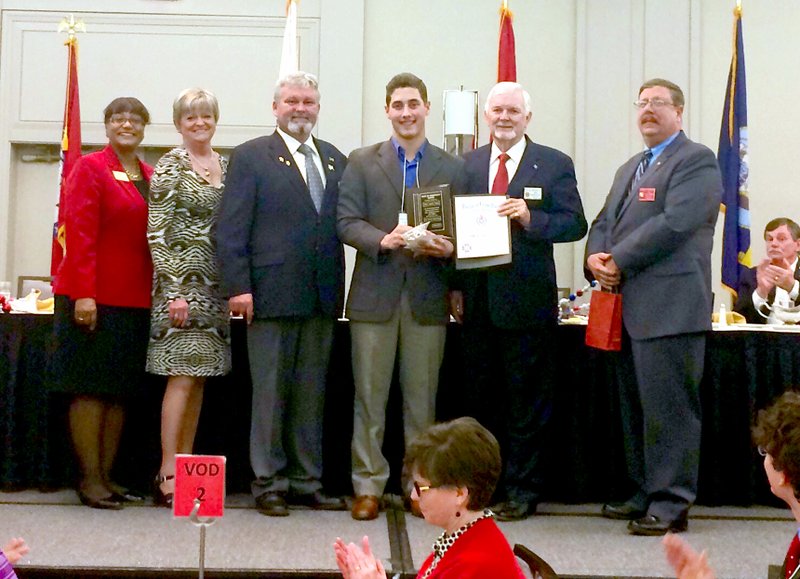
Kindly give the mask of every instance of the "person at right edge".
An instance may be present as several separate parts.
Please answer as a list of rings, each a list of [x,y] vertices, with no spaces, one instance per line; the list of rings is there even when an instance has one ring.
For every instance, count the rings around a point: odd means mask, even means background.
[[[489,91],[485,107],[485,116],[493,142],[465,155],[467,191],[471,193],[490,192],[507,197],[497,213],[510,219],[512,264],[486,269],[463,270],[454,277],[450,296],[452,313],[458,322],[463,322],[462,345],[466,380],[461,389],[462,412],[476,418],[499,438],[503,450],[504,470],[497,498],[506,499],[494,508],[498,520],[521,520],[534,513],[542,491],[545,468],[543,457],[547,444],[547,428],[552,409],[553,374],[551,348],[557,328],[557,294],[553,244],[579,240],[586,234],[587,228],[572,160],[560,151],[533,142],[524,134],[532,115],[529,95],[519,83],[500,82]]]
[[[684,95],[680,88],[669,80],[653,79],[642,84],[635,106],[638,111],[638,126],[647,148],[619,167],[604,206],[590,228],[585,253],[586,279],[596,279],[604,289],[617,289],[622,296],[622,351],[617,358],[616,377],[624,438],[627,473],[634,491],[625,502],[604,504],[602,514],[607,518],[629,520],[628,532],[635,535],[656,535],[687,530],[688,512],[696,496],[701,433],[700,382],[703,374],[706,334],[711,328],[712,295],[710,265],[714,231],[722,193],[721,177],[713,151],[688,139],[682,130]]]
[[[766,224],[764,231],[766,257],[756,266],[749,269],[741,281],[734,311],[742,314],[748,323],[763,324],[782,324],[783,322],[773,311],[773,306],[794,307],[800,300],[800,269],[798,265],[798,252],[800,252],[800,226],[794,221],[785,217],[777,217]]]

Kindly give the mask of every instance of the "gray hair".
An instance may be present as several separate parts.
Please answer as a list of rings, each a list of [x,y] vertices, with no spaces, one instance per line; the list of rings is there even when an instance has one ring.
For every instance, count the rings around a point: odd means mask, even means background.
[[[211,92],[201,88],[189,88],[182,91],[175,99],[173,103],[173,121],[176,127],[178,126],[181,118],[190,111],[194,111],[206,109],[210,110],[214,116],[215,122],[219,120],[219,106],[216,96]]]
[[[526,117],[531,111],[531,98],[529,93],[525,90],[521,84],[514,82],[503,81],[494,85],[487,96],[484,108],[485,112],[489,112],[490,106],[489,104],[493,97],[500,94],[504,94],[519,91],[522,93],[523,97]]]
[[[301,71],[297,71],[286,75],[279,80],[276,85],[273,99],[276,103],[280,98],[281,90],[285,87],[289,86],[301,88],[310,88],[314,89],[317,95],[317,100],[320,101],[319,83],[317,77],[313,74]]]

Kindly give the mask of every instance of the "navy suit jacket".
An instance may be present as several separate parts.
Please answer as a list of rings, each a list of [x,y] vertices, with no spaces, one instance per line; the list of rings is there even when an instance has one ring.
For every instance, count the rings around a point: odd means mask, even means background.
[[[591,226],[586,247],[586,256],[602,252],[611,254],[622,273],[620,288],[622,295],[623,322],[631,338],[639,340],[710,330],[712,305],[710,264],[715,224],[718,216],[722,190],[720,173],[714,153],[706,147],[689,140],[682,131],[648,168],[625,202],[619,216],[615,215],[616,209],[627,192],[641,157],[638,153],[618,169],[604,206]],[[587,279],[593,279],[591,272],[585,267]]]
[[[553,253],[553,243],[579,240],[586,234],[587,225],[578,191],[573,162],[567,155],[555,149],[534,143],[526,136],[526,147],[516,172],[508,187],[508,196],[512,198],[524,198],[525,188],[541,188],[541,199],[528,198],[525,202],[531,214],[530,224],[525,229],[516,221],[512,221],[511,229],[512,247],[512,264],[481,271],[460,270],[454,279],[454,287],[464,292],[464,318],[467,323],[473,314],[481,275],[486,277],[489,314],[494,325],[506,329],[520,329],[539,323],[555,321],[557,314],[557,298],[556,275]],[[491,145],[487,145],[465,155],[466,189],[468,193],[485,194],[488,188]],[[536,193],[528,197],[539,197]]]
[[[336,235],[336,209],[338,201],[338,184],[346,164],[345,156],[330,143],[314,139],[325,172],[326,187],[321,210],[317,213],[308,188],[282,137],[276,133],[249,141],[235,148],[231,156],[217,231],[218,257],[222,290],[227,297],[248,293],[253,293],[255,318],[307,317],[320,314],[333,317],[341,316],[344,291],[344,263],[343,248]]]
[[[752,296],[757,287],[756,266],[747,270],[746,276],[740,281],[740,285],[736,301],[733,310],[743,315],[748,323],[761,324],[766,324],[769,312],[765,307],[762,316],[754,306]],[[774,303],[776,291],[774,287],[769,293],[766,300],[770,304]],[[795,269],[794,276],[795,280],[800,280],[800,265]]]

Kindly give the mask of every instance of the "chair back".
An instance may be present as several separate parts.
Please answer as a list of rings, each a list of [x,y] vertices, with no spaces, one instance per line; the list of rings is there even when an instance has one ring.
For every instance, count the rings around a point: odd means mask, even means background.
[[[515,544],[513,550],[514,553],[518,559],[524,562],[528,569],[521,565],[521,567],[526,576],[532,579],[558,579],[558,576],[550,565],[530,549],[520,544]]]

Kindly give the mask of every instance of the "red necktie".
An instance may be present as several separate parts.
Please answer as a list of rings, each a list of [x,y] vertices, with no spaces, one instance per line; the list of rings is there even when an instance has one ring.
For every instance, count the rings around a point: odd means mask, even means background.
[[[494,194],[507,195],[509,181],[508,172],[506,166],[506,161],[510,158],[508,154],[502,153],[498,156],[499,162],[499,166],[492,186],[491,193]]]
[[[788,579],[793,575],[798,566],[798,561],[800,558],[800,540],[796,532],[790,545],[784,562],[785,572],[785,578]]]

